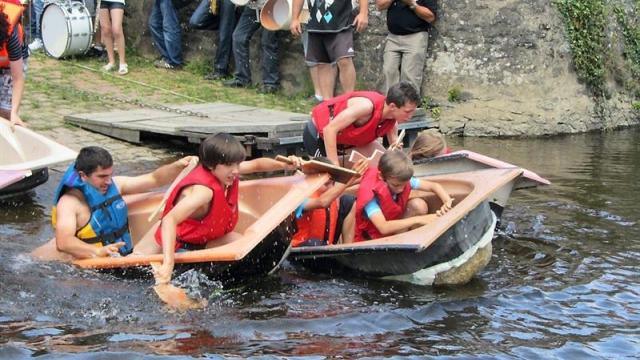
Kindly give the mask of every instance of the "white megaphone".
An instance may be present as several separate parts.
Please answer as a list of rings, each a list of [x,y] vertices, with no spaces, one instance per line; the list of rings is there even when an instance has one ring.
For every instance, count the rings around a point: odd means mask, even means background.
[[[260,22],[264,28],[271,31],[284,30],[288,30],[292,17],[292,5],[293,0],[267,0],[260,14]],[[307,23],[309,18],[309,13],[306,0],[305,1],[299,17],[301,23]]]

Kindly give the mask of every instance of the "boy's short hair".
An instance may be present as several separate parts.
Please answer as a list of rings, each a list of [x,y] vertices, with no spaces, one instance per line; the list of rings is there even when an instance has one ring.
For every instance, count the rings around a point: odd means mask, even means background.
[[[433,157],[439,155],[447,145],[443,135],[434,129],[430,129],[419,132],[409,152],[410,158],[413,160]]]
[[[411,160],[409,158],[402,150],[391,150],[384,153],[380,159],[378,167],[380,171],[380,173],[384,180],[387,180],[391,178],[397,179],[401,181],[409,181],[413,175],[414,172]]]
[[[420,97],[416,88],[409,82],[402,81],[391,86],[388,90],[386,97],[386,104],[394,104],[398,107],[401,107],[408,103],[412,103],[416,105],[420,105]]]
[[[233,136],[227,133],[216,133],[218,134],[208,136],[200,145],[199,150],[199,160],[202,165],[209,169],[214,169],[218,164],[227,165],[243,162],[247,156],[243,145]]]
[[[104,148],[96,146],[89,146],[81,149],[75,161],[75,168],[78,172],[82,171],[87,176],[89,176],[100,167],[106,169],[113,166],[113,160],[111,154]]]

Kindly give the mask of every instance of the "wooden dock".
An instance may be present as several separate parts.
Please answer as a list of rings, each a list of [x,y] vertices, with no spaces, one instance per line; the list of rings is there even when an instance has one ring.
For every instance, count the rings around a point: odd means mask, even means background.
[[[198,143],[211,134],[225,132],[235,135],[245,146],[250,156],[302,153],[302,135],[304,127],[310,116],[303,114],[225,103],[207,103],[205,104],[169,105],[166,107],[177,111],[142,108],[134,110],[65,115],[65,122],[112,137],[134,143],[141,143],[148,139],[158,136],[181,138],[190,143]],[[418,109],[412,120],[399,126],[406,131],[405,144],[409,144],[420,130],[431,127],[423,109]]]

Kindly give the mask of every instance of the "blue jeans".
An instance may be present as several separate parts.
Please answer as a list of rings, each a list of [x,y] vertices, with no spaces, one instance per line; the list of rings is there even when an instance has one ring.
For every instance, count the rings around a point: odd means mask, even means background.
[[[261,28],[261,24],[257,21],[256,11],[246,5],[233,32],[233,51],[236,70],[234,75],[237,80],[243,83],[247,84],[251,83],[251,76],[249,47],[251,38],[255,32]],[[266,85],[278,85],[280,77],[279,71],[278,50],[278,40],[276,32],[262,29],[261,41],[262,55],[262,82]]]
[[[228,74],[228,70],[232,49],[232,35],[238,18],[235,5],[229,0],[218,0],[218,14],[214,15],[210,13],[210,0],[202,0],[193,13],[189,21],[190,26],[195,29],[218,29],[219,40],[214,58],[214,63],[213,67],[215,73]]]
[[[31,40],[41,39],[41,28],[40,19],[43,11],[44,5],[44,0],[34,0],[31,5],[30,12],[30,30]]]
[[[165,61],[174,66],[178,66],[182,65],[181,31],[178,18],[177,13],[173,5],[172,0],[155,0],[151,13],[149,21],[149,26],[154,44]]]

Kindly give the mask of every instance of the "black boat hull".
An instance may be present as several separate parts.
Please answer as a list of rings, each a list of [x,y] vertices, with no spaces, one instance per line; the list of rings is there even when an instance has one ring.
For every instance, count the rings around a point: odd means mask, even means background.
[[[494,219],[489,203],[485,201],[481,203],[442,235],[430,246],[424,249],[411,245],[398,245],[340,248],[331,246],[318,248],[306,247],[292,249],[289,259],[295,264],[301,265],[315,272],[319,272],[335,274],[343,273],[371,277],[385,277],[411,274],[430,267],[456,259],[472,248],[489,232],[493,233]]]

